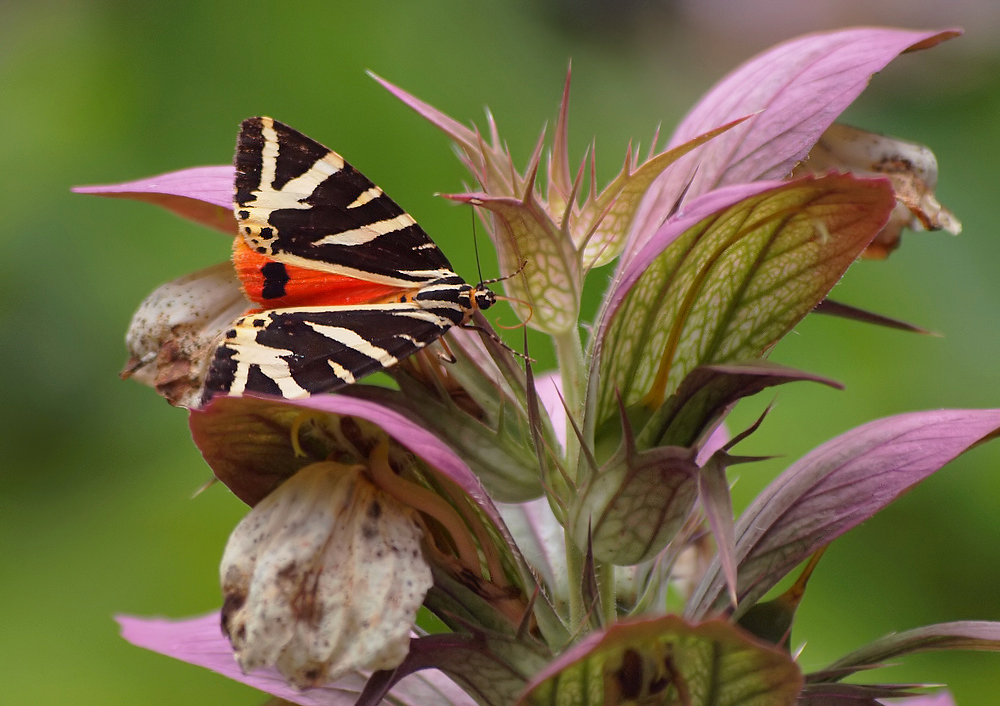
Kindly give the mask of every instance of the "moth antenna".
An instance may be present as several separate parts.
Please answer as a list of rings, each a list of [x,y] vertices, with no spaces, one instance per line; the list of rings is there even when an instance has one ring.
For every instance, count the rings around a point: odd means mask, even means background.
[[[529,261],[525,260],[522,260],[517,270],[505,276],[486,280],[480,280],[480,284],[483,285],[493,284],[511,279],[522,273]],[[510,301],[516,301],[520,302],[522,300],[513,300],[506,297],[498,297]]]

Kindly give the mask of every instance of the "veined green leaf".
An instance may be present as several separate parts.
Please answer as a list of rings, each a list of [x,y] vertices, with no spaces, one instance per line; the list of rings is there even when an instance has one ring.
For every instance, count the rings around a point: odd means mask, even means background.
[[[718,620],[692,625],[675,616],[616,623],[604,632],[592,634],[551,663],[535,678],[518,704],[537,706],[547,705],[600,706],[652,704],[682,704],[694,706],[780,706],[793,703],[802,686],[802,676],[797,666],[787,653],[759,642],[731,624]]]
[[[620,289],[602,323],[597,410],[599,423],[613,413],[616,392],[631,407],[641,403],[649,412],[658,408],[695,366],[751,360],[763,355],[827,294],[884,223],[894,205],[892,189],[884,180],[860,180],[843,174],[765,186],[751,195],[708,214],[696,222],[682,217],[664,227],[647,246],[625,264],[626,271],[619,279]],[[688,215],[700,213],[696,201]]]
[[[452,199],[480,206],[492,212],[495,217],[498,246],[501,271],[513,275],[503,281],[507,296],[528,303],[530,310],[515,300],[511,302],[521,319],[532,327],[553,335],[564,333],[577,325],[582,284],[582,275],[578,255],[569,234],[556,225],[530,192],[523,199],[473,194],[451,195]]]

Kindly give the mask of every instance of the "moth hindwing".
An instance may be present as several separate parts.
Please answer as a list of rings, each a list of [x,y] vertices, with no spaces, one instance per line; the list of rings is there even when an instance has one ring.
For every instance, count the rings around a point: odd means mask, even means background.
[[[245,294],[257,306],[235,321],[215,351],[205,383],[204,402],[220,392],[235,395],[253,392],[294,398],[334,390],[394,364],[437,339],[452,326],[465,324],[476,310],[491,306],[496,298],[484,285],[472,286],[456,274],[442,252],[414,220],[373,183],[334,152],[280,122],[262,116],[243,121],[237,142],[234,207],[239,233],[234,242],[233,261]]]

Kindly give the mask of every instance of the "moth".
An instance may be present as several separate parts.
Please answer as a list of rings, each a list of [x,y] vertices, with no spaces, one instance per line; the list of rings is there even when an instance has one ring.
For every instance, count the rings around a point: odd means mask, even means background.
[[[438,339],[451,327],[467,324],[476,311],[492,307],[497,296],[482,283],[473,286],[456,274],[445,256],[415,220],[341,156],[299,132],[269,117],[255,117],[242,122],[237,144],[234,210],[239,231],[234,243],[233,262],[245,295],[256,305],[227,329],[212,356],[201,397],[204,403],[216,394],[241,395],[250,392],[297,398],[332,391],[391,366]]]

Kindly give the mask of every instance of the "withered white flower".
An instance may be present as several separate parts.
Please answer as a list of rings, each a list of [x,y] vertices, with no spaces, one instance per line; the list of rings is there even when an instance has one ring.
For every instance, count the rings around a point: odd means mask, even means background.
[[[415,615],[433,581],[421,548],[422,532],[414,512],[383,492],[367,478],[363,467],[322,461],[303,468],[263,500],[243,520],[232,533],[221,564],[221,578],[225,602],[222,614],[223,627],[232,643],[237,661],[245,672],[274,665],[294,686],[305,688],[337,679],[353,669],[392,669],[406,657]]]
[[[827,129],[802,163],[793,172],[793,177],[808,174],[821,174],[831,171],[849,171],[858,176],[884,176],[890,180],[894,189],[897,204],[888,222],[865,252],[866,257],[883,258],[898,247],[903,229],[936,231],[941,229],[957,236],[961,231],[961,223],[950,211],[939,203],[934,192],[938,177],[938,165],[934,153],[923,145],[835,123]]]
[[[151,386],[176,406],[191,408],[198,406],[210,355],[234,319],[245,311],[250,304],[243,293],[231,265],[227,262],[192,273],[161,285],[144,300],[134,315],[126,335],[126,345],[130,356],[122,375]]]

